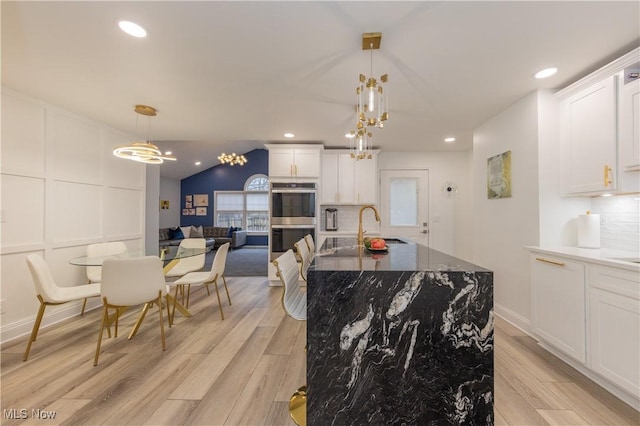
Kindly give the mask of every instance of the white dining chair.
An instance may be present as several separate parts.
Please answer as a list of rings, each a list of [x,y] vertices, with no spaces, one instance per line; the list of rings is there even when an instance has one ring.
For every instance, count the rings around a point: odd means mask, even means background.
[[[163,303],[162,299],[166,294],[166,287],[163,270],[162,261],[156,256],[143,256],[145,257],[114,259],[106,259],[103,263],[101,287],[100,291],[103,301],[103,311],[97,346],[94,361],[94,367],[98,362],[104,328],[112,322],[109,316],[109,309],[115,309],[115,337],[117,337],[118,329],[118,319],[120,308],[144,304],[142,311],[128,339],[130,339],[135,335],[149,308],[152,304],[156,304],[159,309],[160,331],[163,351],[166,350],[166,346],[163,319]]]
[[[113,242],[97,243],[87,245],[86,250],[86,256],[89,258],[95,258],[126,253],[128,249],[124,242],[118,241]],[[89,283],[98,284],[101,282],[101,278],[102,266],[86,266],[86,273]],[[87,299],[84,299],[81,315],[84,314]]]
[[[310,256],[308,246],[304,238],[302,238],[295,243],[294,242],[294,247],[296,251],[296,256],[300,262],[300,275],[305,282],[306,280],[307,272],[310,262],[309,260]]]
[[[177,280],[172,282],[167,282],[171,286],[175,286],[174,302],[174,306],[172,310],[171,317],[172,319],[175,312],[175,302],[180,287],[202,284],[208,286],[212,282],[214,285],[218,301],[221,318],[224,321],[224,316],[219,293],[218,282],[218,278],[222,279],[228,299],[230,305],[232,305],[224,273],[226,262],[227,254],[231,243],[225,243],[217,249],[212,265],[211,270],[207,272],[193,272],[186,274]],[[191,291],[187,288],[187,303]]]
[[[309,263],[310,263],[314,260],[316,251],[315,244],[313,237],[311,234],[305,234],[304,238],[307,244],[309,251]]]
[[[276,274],[279,278],[283,286],[282,301],[283,308],[288,316],[296,320],[303,321],[307,321],[307,293],[300,288],[298,264],[294,252],[290,249],[272,262],[276,270]],[[289,412],[292,419],[297,425],[306,425],[306,403],[307,393],[306,384],[294,392],[290,398],[289,405]]]
[[[200,271],[205,266],[205,258],[206,240],[203,238],[184,238],[181,242],[178,248],[178,255],[174,265],[164,274],[168,278],[176,278],[181,277],[190,272]],[[202,254],[180,258],[180,253],[186,249],[202,249]]]
[[[25,352],[23,358],[23,362],[28,359],[32,343],[36,340],[39,329],[47,306],[63,304],[71,301],[100,296],[100,284],[87,284],[75,286],[61,286],[57,285],[44,258],[40,255],[35,253],[27,256],[26,260],[35,288],[40,305]]]

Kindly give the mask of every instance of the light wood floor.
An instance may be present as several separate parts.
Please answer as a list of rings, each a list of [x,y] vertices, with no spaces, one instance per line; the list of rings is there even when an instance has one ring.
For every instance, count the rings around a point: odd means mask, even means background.
[[[226,320],[220,321],[215,295],[208,297],[202,287],[194,291],[190,308],[194,316],[187,319],[176,314],[176,325],[167,331],[167,352],[161,350],[156,309],[152,310],[134,340],[128,341],[126,336],[135,319],[135,311],[121,319],[120,337],[104,340],[99,366],[93,367],[93,357],[98,334],[99,312],[95,311],[43,330],[34,344],[29,361],[22,362],[25,338],[2,347],[1,370],[2,424],[137,425],[292,425],[287,412],[288,399],[292,392],[305,382],[305,324],[286,317],[280,304],[281,289],[268,286],[265,277],[233,277],[228,279],[233,305],[223,304]],[[640,424],[639,414],[536,345],[535,341],[504,321],[498,319],[496,330],[495,369],[496,425]],[[7,419],[7,409],[28,410],[28,418],[36,408],[57,413],[53,420],[26,419],[22,420]]]

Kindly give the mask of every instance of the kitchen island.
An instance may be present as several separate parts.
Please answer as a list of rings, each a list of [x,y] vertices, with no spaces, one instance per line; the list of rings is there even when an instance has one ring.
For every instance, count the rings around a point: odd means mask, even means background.
[[[388,241],[389,251],[373,253],[358,245],[355,238],[327,238],[307,273],[307,419],[309,425],[362,425],[493,424],[493,272],[421,245],[403,240]]]

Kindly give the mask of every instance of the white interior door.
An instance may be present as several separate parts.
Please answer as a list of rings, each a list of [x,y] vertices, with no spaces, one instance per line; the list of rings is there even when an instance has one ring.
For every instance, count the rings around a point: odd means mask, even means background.
[[[428,170],[381,170],[381,185],[380,210],[381,216],[381,236],[386,237],[404,237],[424,245],[429,245],[428,198]]]

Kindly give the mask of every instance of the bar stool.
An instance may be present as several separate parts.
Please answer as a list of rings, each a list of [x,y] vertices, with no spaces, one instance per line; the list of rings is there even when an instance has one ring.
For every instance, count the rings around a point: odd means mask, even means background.
[[[299,284],[299,273],[298,264],[292,249],[290,249],[272,262],[276,269],[276,274],[279,278],[283,286],[282,303],[284,309],[288,316],[296,320],[303,321],[307,321],[307,302],[306,293],[301,288]],[[297,390],[291,397],[289,403],[289,412],[292,419],[298,426],[306,426],[306,384]]]

